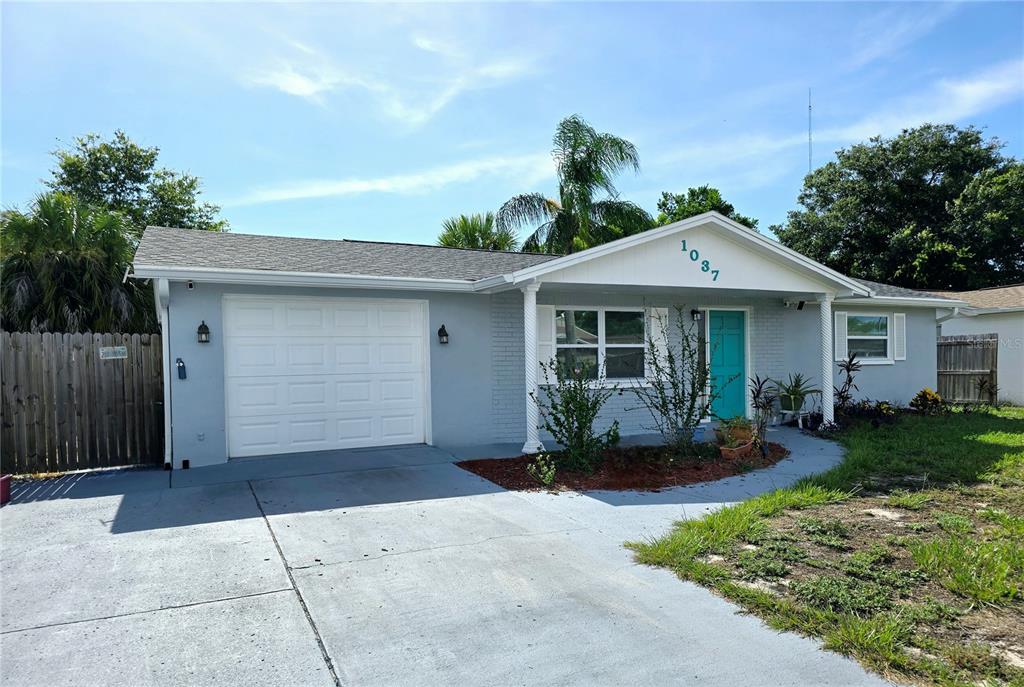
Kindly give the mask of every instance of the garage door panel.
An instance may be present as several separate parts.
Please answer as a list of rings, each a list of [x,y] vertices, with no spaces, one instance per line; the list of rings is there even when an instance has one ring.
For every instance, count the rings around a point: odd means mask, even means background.
[[[421,442],[424,428],[422,414],[415,411],[371,414],[360,411],[349,413],[331,413],[316,417],[271,415],[248,418],[231,418],[228,429],[232,437],[232,456],[237,457],[296,452],[416,443]]]
[[[224,308],[226,381],[229,443],[229,455],[238,456],[421,442],[425,436],[425,394],[424,309],[422,303],[381,299],[265,298],[227,297]]]
[[[233,416],[248,417],[273,413],[285,415],[310,414],[351,410],[372,406],[381,410],[421,409],[424,391],[424,379],[422,374],[395,373],[380,375],[300,375],[288,377],[227,378],[228,414]]]

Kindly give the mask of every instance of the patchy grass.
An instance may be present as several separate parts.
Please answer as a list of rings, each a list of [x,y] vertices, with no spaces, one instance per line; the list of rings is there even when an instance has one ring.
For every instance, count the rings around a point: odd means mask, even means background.
[[[681,577],[707,586],[765,620],[771,627],[821,638],[826,648],[851,656],[889,679],[925,684],[1024,685],[1024,408],[1004,408],[992,411],[931,417],[908,416],[893,425],[853,427],[838,437],[848,452],[843,463],[829,472],[714,513],[701,520],[682,522],[660,540],[629,544],[640,562],[668,567]]]

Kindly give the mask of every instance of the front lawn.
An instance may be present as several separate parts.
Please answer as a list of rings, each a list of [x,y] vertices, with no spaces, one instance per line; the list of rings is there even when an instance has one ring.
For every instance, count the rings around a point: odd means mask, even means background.
[[[866,423],[842,432],[838,439],[848,451],[844,462],[829,472],[716,512],[703,519],[678,523],[670,533],[655,541],[629,544],[640,562],[670,568],[683,578],[709,587],[780,630],[797,631],[823,640],[825,647],[857,658],[862,664],[891,679],[922,684],[1024,685],[1024,407],[927,417],[908,416],[877,429]]]

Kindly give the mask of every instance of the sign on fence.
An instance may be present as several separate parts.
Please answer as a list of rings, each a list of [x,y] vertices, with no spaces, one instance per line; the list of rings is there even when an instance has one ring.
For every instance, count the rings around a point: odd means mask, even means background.
[[[161,341],[159,335],[30,333],[0,332],[0,386],[2,390],[2,426],[0,430],[0,469],[6,473],[50,472],[124,465],[161,463],[163,452],[163,405]]]
[[[104,346],[99,348],[100,354],[100,358],[103,360],[116,359],[126,359],[128,356],[126,346]]]

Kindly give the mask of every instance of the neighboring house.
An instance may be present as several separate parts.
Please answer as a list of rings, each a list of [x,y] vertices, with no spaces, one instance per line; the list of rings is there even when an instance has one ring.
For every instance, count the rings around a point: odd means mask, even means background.
[[[967,305],[940,312],[941,335],[994,334],[998,335],[997,360],[997,371],[999,399],[1018,405],[1024,405],[1024,283],[1002,287],[996,287],[964,292],[934,292],[938,295],[963,301]]]
[[[167,458],[175,467],[214,464],[235,457],[421,442],[444,446],[520,441],[528,452],[540,450],[543,436],[532,394],[542,383],[539,362],[555,357],[598,362],[606,372],[600,382],[625,387],[606,404],[602,424],[618,418],[623,435],[648,432],[652,421],[627,387],[645,383],[644,351],[649,335],[661,346],[658,323],[679,313],[706,335],[714,378],[736,380],[725,387],[713,410],[719,418],[751,413],[747,379],[754,375],[778,379],[800,371],[824,390],[823,413],[830,419],[836,362],[857,351],[865,366],[856,379],[862,396],[905,403],[923,386],[936,386],[936,308],[963,304],[929,294],[851,279],[716,213],[708,213],[567,256],[496,252],[393,243],[287,238],[149,227],[134,258],[134,278],[153,280],[165,346]],[[209,328],[209,343],[199,343],[200,328]]]

